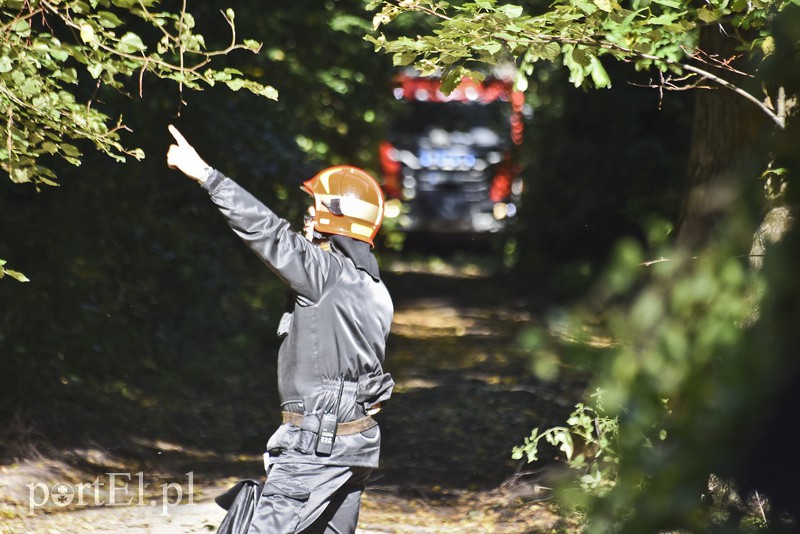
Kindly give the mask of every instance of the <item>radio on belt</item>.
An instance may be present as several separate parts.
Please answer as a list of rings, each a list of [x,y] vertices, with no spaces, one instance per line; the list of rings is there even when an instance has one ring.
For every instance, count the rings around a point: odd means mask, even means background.
[[[336,437],[338,414],[341,398],[343,394],[344,378],[340,378],[340,385],[335,406],[333,412],[325,412],[322,417],[316,447],[316,454],[322,456],[329,456],[332,452],[333,445]]]

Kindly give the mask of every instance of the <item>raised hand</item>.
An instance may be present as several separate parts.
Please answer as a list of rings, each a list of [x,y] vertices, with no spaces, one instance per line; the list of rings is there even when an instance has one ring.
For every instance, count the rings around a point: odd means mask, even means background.
[[[167,163],[170,168],[178,169],[187,176],[201,183],[205,182],[211,172],[211,168],[198,154],[194,148],[172,124],[167,127],[177,143],[170,145],[167,154]]]

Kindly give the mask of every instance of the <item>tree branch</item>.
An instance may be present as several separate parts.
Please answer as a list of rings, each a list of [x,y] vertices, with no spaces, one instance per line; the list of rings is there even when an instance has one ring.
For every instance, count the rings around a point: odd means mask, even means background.
[[[615,43],[602,42],[592,39],[588,40],[556,37],[544,35],[537,35],[542,41],[530,41],[531,44],[535,42],[555,42],[564,44],[583,45],[589,47],[606,50],[610,52],[620,52],[629,57],[620,58],[624,61],[629,61],[633,58],[637,58],[660,62],[694,73],[727,89],[731,90],[755,104],[781,129],[785,129],[785,117],[781,117],[757,98],[738,86],[709,71],[690,64],[636,51],[619,45]],[[734,69],[730,68],[734,72],[739,72]],[[704,60],[695,59],[699,62]]]
[[[781,116],[777,114],[760,100],[743,89],[728,81],[706,70],[696,67],[692,65],[654,56],[649,54],[643,54],[629,51],[644,59],[649,59],[666,63],[699,75],[704,78],[712,81],[736,93],[750,101],[757,106],[783,130],[785,127],[785,117]],[[619,46],[622,51],[627,50]]]
[[[504,37],[494,33],[491,38],[504,42],[511,47],[553,43],[585,46],[591,48],[608,51],[622,61],[630,62],[636,59],[644,59],[662,63],[693,73],[736,93],[755,104],[781,129],[785,129],[785,114],[776,113],[760,100],[743,89],[708,70],[687,63],[642,52],[607,41],[600,41],[595,38],[575,37],[537,33],[532,33],[524,38]],[[456,20],[426,7],[420,5],[411,0],[404,0],[397,3],[385,2],[404,11],[416,11],[437,17],[442,20],[452,22]],[[690,54],[684,49],[684,53],[701,63],[722,68],[741,75],[747,75],[730,66],[729,62],[708,56],[708,59],[701,57],[699,53]]]

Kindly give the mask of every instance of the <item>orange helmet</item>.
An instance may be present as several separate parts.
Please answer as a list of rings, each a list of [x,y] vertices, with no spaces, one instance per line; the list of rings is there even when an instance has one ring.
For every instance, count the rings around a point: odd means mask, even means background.
[[[316,231],[323,233],[342,235],[366,242],[374,246],[373,240],[382,223],[384,211],[384,197],[381,189],[375,180],[366,172],[356,167],[341,165],[324,169],[302,185],[302,189],[314,197]]]

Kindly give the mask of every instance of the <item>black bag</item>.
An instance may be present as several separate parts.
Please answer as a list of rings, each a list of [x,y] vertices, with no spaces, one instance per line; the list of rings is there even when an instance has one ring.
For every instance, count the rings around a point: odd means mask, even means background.
[[[229,490],[215,498],[215,502],[221,507],[228,511],[217,530],[217,534],[246,534],[252,519],[262,491],[262,483],[248,478],[240,481]]]

